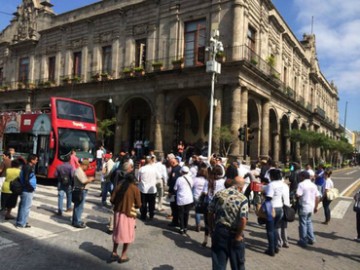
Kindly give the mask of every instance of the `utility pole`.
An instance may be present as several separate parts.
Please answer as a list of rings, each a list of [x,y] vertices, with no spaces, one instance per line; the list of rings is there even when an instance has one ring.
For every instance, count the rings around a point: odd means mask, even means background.
[[[212,155],[212,145],[213,123],[214,100],[215,75],[221,73],[221,64],[216,61],[216,54],[219,52],[223,52],[224,50],[222,42],[218,40],[219,38],[219,30],[213,30],[212,36],[210,39],[210,46],[206,48],[206,51],[210,52],[210,59],[206,64],[206,72],[212,74],[211,79],[211,83],[210,106],[209,128],[208,149],[208,161],[210,161],[211,153]]]

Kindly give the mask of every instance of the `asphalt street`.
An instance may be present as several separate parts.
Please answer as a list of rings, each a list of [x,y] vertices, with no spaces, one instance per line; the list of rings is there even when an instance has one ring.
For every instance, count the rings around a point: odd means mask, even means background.
[[[100,192],[100,183],[93,183],[89,192],[85,208],[84,219],[87,225],[87,229],[78,229],[71,226],[71,213],[66,213],[60,217],[55,214],[57,210],[57,192],[55,187],[40,184],[35,194],[29,222],[33,228],[25,229],[16,229],[13,220],[4,220],[3,214],[0,219],[0,257],[1,269],[17,270],[28,269],[130,269],[134,270],[211,269],[211,251],[209,247],[202,248],[203,232],[189,231],[189,237],[180,235],[176,230],[167,226],[166,215],[169,211],[169,206],[165,205],[166,210],[162,212],[157,212],[154,220],[145,222],[137,220],[136,239],[129,249],[130,262],[122,264],[114,263],[110,264],[106,263],[112,248],[112,240],[110,235],[106,234],[108,218],[110,214],[109,209],[101,205]],[[281,250],[275,257],[270,257],[264,253],[267,244],[265,228],[257,224],[255,214],[251,212],[245,234],[246,240],[246,269],[308,269],[312,270],[327,269],[358,269],[360,264],[360,243],[353,240],[356,235],[355,220],[355,215],[352,209],[353,202],[352,197],[356,189],[360,188],[360,167],[355,167],[334,172],[332,179],[342,195],[330,204],[333,217],[329,225],[320,224],[324,219],[323,209],[319,209],[318,213],[314,215],[314,229],[317,240],[316,244],[305,249],[297,246],[298,234],[298,221],[289,224],[290,248]],[[190,222],[190,229],[194,227],[195,222],[192,215]]]

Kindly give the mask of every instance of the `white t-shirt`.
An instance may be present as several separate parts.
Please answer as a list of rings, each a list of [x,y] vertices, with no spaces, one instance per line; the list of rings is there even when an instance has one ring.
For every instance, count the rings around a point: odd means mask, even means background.
[[[174,188],[175,191],[177,191],[177,197],[176,195],[177,201],[177,205],[181,206],[183,205],[187,205],[193,203],[193,195],[192,191],[193,183],[192,177],[188,174],[184,175],[177,178]]]
[[[198,199],[202,193],[204,188],[204,186],[207,181],[203,176],[199,176],[201,177],[194,177],[193,180],[193,195],[195,199]]]
[[[96,157],[97,159],[101,159],[102,158],[104,153],[103,150],[99,149],[96,151]]]
[[[274,208],[278,208],[283,207],[283,204],[290,206],[289,193],[289,188],[287,184],[285,184],[282,180],[279,180],[275,181],[271,181],[266,187],[266,196],[272,198],[271,203]]]
[[[155,165],[151,164],[147,164],[139,169],[138,176],[139,184],[138,186],[141,193],[149,194],[153,194],[157,192],[156,184],[157,178],[161,178],[161,177]]]
[[[331,178],[327,178],[325,184],[325,190],[328,190],[334,188],[334,184]]]
[[[300,214],[312,213],[314,209],[316,197],[320,197],[320,194],[318,190],[316,184],[312,183],[310,179],[306,179],[298,184],[298,189],[297,187],[296,195],[300,197],[299,199],[300,207]]]

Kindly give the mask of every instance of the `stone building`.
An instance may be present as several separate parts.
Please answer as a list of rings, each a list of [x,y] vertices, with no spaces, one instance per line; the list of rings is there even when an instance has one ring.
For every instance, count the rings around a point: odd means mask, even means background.
[[[320,156],[320,151],[289,141],[289,130],[302,129],[321,132],[333,138],[338,137],[338,92],[334,84],[328,82],[320,70],[316,53],[315,35],[304,35],[302,41],[297,39],[270,0],[105,0],[59,15],[54,14],[50,1],[34,0],[24,0],[9,25],[0,35],[0,101],[1,111],[47,108],[49,96],[65,96],[89,102],[95,105],[99,120],[115,116],[117,120],[113,145],[115,151],[124,148],[130,148],[137,138],[150,140],[157,152],[170,152],[179,140],[201,147],[208,137],[209,124],[211,77],[206,71],[206,63],[210,56],[206,49],[213,30],[218,29],[220,34],[219,39],[224,45],[224,53],[218,61],[223,61],[220,74],[215,80],[214,131],[227,125],[235,138],[228,154],[243,157],[245,153],[252,161],[262,157],[269,157],[279,161],[306,159],[313,155]],[[237,138],[238,129],[246,125],[251,128],[253,137],[244,150],[244,143]],[[214,132],[213,149],[218,152],[220,145],[220,137]]]

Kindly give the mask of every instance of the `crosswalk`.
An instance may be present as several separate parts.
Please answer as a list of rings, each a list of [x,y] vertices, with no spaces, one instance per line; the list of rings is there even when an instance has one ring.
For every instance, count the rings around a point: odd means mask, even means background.
[[[20,239],[34,239],[41,240],[53,237],[65,232],[72,232],[80,230],[70,225],[71,224],[72,213],[65,213],[61,216],[56,215],[57,209],[57,187],[38,185],[37,189],[34,195],[32,206],[29,218],[29,223],[31,224],[31,228],[15,228],[15,220],[5,220],[2,214],[0,218],[0,250],[6,248],[18,245]],[[109,222],[110,210],[101,205],[101,198],[98,197],[100,191],[98,182],[90,185],[90,187],[86,201],[82,218],[85,221],[89,221],[105,225]],[[17,208],[12,210],[12,215],[17,216]],[[66,204],[66,197],[64,200],[64,207]]]

